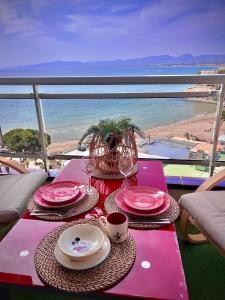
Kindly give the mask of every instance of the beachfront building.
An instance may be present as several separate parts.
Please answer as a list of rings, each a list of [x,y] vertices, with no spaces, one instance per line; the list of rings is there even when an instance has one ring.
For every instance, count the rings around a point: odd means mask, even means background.
[[[190,159],[194,159],[198,160],[201,159],[206,160],[204,159],[209,159],[210,157],[212,146],[212,144],[208,143],[201,142],[189,150],[189,157]],[[217,158],[219,157],[219,153],[221,152],[223,148],[221,144],[218,144],[217,147],[216,151],[217,153]]]

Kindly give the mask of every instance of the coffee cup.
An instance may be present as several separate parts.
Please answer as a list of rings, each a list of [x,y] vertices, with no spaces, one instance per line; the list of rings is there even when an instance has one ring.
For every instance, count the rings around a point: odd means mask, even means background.
[[[115,212],[110,214],[106,217],[102,216],[99,219],[101,223],[106,230],[108,236],[110,240],[114,243],[120,243],[126,240],[128,235],[128,219],[126,215],[122,213],[119,212]]]

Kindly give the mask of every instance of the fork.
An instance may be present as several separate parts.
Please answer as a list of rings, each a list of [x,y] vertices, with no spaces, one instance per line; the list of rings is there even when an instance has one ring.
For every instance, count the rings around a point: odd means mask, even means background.
[[[74,208],[71,208],[65,211],[53,210],[44,210],[36,209],[31,213],[29,214],[32,216],[36,216],[40,215],[41,217],[41,215],[45,216],[52,215],[56,215],[62,217],[70,213]]]
[[[62,217],[66,215],[66,213],[49,212],[36,211],[35,213],[35,211],[29,214],[32,216],[50,216],[52,215],[55,216],[53,215],[57,216]]]

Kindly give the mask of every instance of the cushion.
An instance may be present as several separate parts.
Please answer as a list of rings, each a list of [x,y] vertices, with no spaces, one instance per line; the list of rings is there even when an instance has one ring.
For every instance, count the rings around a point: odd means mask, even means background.
[[[189,213],[203,229],[216,244],[225,252],[225,191],[208,191],[206,192],[197,192],[189,194],[183,195],[180,200],[180,203]]]
[[[33,172],[34,173],[11,175],[6,175],[0,176],[0,223],[6,223],[14,221],[20,217],[24,210],[29,199],[35,190],[45,181],[48,175],[43,171]]]

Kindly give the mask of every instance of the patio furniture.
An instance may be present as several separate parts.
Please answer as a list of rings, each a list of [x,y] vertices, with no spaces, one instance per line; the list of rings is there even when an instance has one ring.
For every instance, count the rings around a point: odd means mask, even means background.
[[[216,174],[199,186],[195,193],[185,194],[180,199],[180,203],[183,208],[183,210],[180,223],[182,232],[186,239],[191,243],[211,242],[219,251],[224,257],[225,255],[225,191],[211,191],[217,184],[225,178],[225,170],[223,170]],[[201,233],[191,234],[189,232],[189,227],[190,223],[194,225]]]
[[[47,172],[41,171],[30,173],[21,165],[4,157],[0,157],[0,164],[7,166],[15,170],[21,174],[9,174],[0,176],[0,224],[4,224],[13,222],[17,220],[21,216],[24,211],[26,207],[27,202],[35,190],[45,181],[47,177]]]

